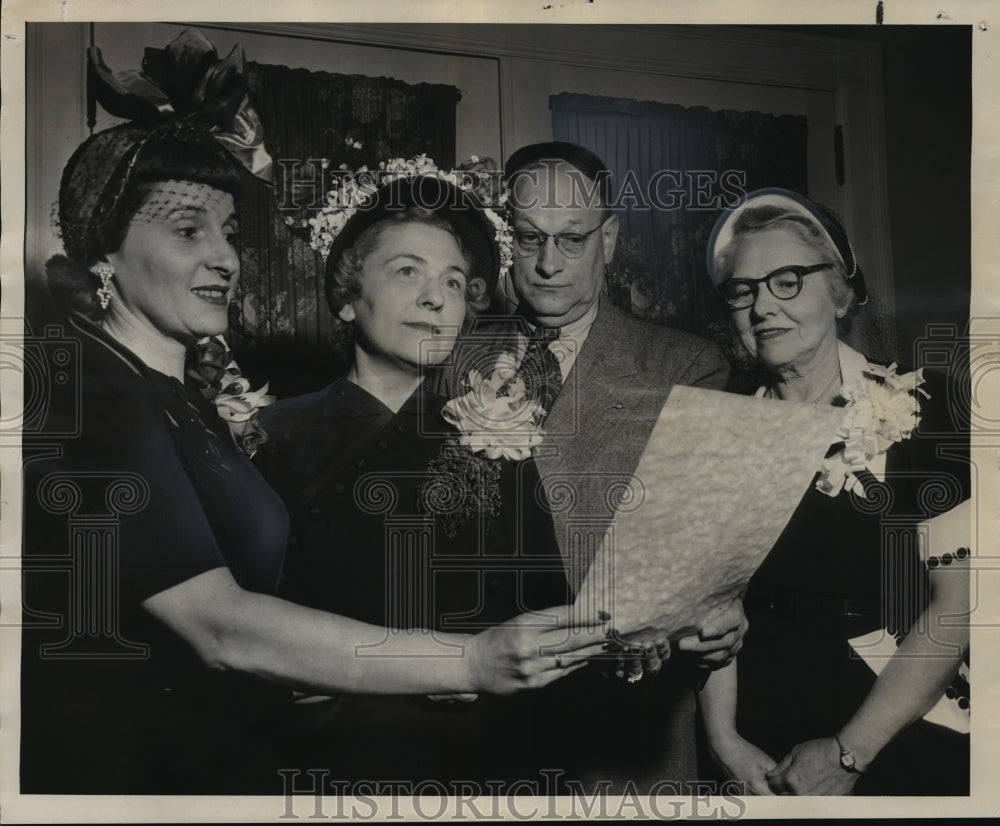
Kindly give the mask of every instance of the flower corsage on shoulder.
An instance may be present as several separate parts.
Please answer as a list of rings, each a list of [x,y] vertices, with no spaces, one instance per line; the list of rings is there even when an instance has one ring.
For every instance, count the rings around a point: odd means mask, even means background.
[[[266,383],[259,390],[252,390],[249,380],[243,376],[224,339],[220,336],[200,340],[195,347],[193,362],[187,373],[198,387],[203,397],[212,402],[221,418],[225,421],[236,444],[248,457],[252,457],[262,443],[267,442],[267,434],[258,419],[259,408],[274,403],[275,397],[267,393],[268,387]]]
[[[878,455],[886,452],[893,444],[909,438],[920,421],[919,396],[930,397],[920,386],[925,382],[921,370],[903,374],[897,372],[895,363],[885,366],[868,363],[856,380],[845,385],[841,392],[846,404],[844,421],[837,435],[845,443],[843,448],[824,460],[816,485],[817,489],[831,496],[837,496],[844,489],[865,496],[864,488],[855,474],[866,467]]]
[[[467,392],[447,402],[441,415],[458,432],[445,440],[440,453],[428,466],[428,478],[421,488],[421,503],[425,511],[440,520],[448,536],[454,537],[467,520],[481,516],[491,519],[501,512],[500,474],[502,460],[517,461],[529,458],[533,447],[542,441],[543,407],[527,394],[524,380],[517,374],[515,356],[506,352],[498,358],[489,377],[472,368],[466,380]]]

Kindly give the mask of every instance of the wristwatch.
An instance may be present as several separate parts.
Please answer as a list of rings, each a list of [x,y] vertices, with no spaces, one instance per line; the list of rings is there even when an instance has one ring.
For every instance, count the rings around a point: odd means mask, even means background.
[[[861,770],[857,766],[856,758],[853,752],[844,746],[837,734],[833,734],[834,738],[840,749],[840,755],[839,759],[841,767],[847,772],[860,774]]]

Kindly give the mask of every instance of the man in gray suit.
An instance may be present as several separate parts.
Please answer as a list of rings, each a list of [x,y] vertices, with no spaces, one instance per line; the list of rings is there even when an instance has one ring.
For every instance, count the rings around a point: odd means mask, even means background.
[[[614,255],[619,221],[610,208],[608,170],[599,157],[574,144],[547,143],[525,146],[512,155],[506,165],[514,239],[513,286],[522,328],[531,341],[519,355],[523,372],[535,374],[542,403],[549,411],[544,425],[546,436],[536,455],[571,586],[578,590],[613,516],[614,495],[628,486],[671,387],[677,383],[721,390],[727,380],[728,367],[718,348],[708,340],[629,317],[603,297],[606,266]],[[674,785],[697,778],[694,743],[694,687],[707,671],[730,661],[747,627],[738,600],[723,615],[707,618],[699,633],[675,645],[678,650],[658,679],[601,680],[597,669],[586,669],[562,681],[560,707],[571,717],[573,731],[561,754],[574,762],[571,771],[590,785],[609,780],[613,791],[627,792],[631,781],[639,792],[685,792]]]

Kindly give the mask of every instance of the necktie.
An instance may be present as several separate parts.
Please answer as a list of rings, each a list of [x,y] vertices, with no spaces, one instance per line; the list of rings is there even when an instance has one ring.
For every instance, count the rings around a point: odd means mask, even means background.
[[[557,358],[548,346],[559,337],[559,328],[546,328],[538,327],[530,340],[519,371],[529,392],[540,404],[547,415],[560,391],[562,383],[562,376]]]

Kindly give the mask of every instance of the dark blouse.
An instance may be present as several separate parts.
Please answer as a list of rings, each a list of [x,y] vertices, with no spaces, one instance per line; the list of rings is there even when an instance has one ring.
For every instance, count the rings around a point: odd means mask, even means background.
[[[265,691],[250,679],[208,673],[188,647],[140,608],[144,600],[209,570],[227,565],[243,588],[268,593],[277,587],[287,535],[287,515],[280,501],[234,443],[218,413],[194,389],[149,368],[132,353],[82,317],[72,317],[62,336],[45,341],[59,370],[52,377],[44,425],[24,439],[24,627],[22,659],[22,792],[74,792],[79,793],[228,792],[238,787],[243,736],[234,722],[241,708],[255,706]]]
[[[344,377],[322,391],[276,404],[262,419],[271,439],[259,453],[261,467],[288,507],[293,528],[281,594],[300,603],[379,625],[474,633],[524,612],[566,603],[570,599],[562,562],[533,461],[501,462],[499,488],[503,511],[494,519],[470,518],[453,538],[447,535],[441,522],[425,514],[418,491],[429,480],[428,466],[453,432],[440,416],[444,400],[419,388],[396,414]],[[543,713],[538,694],[512,697],[481,696],[475,703],[447,703],[420,697],[343,697],[298,712],[299,736],[287,748],[297,766],[328,768],[338,779],[508,779],[530,773],[537,749],[533,743],[534,715]]]
[[[738,727],[742,735],[779,760],[796,744],[836,733],[856,711],[875,681],[875,674],[853,651],[847,640],[883,628],[900,635],[907,631],[928,602],[927,577],[916,551],[915,525],[968,499],[970,488],[967,425],[961,418],[961,396],[940,376],[927,372],[925,387],[931,398],[921,400],[921,422],[912,437],[892,445],[887,453],[885,480],[881,483],[868,470],[859,474],[867,496],[844,491],[833,498],[810,487],[778,541],[751,580],[744,605],[750,626],[739,658]],[[966,793],[968,773],[968,737],[920,720],[886,747],[855,788],[859,794],[931,794]]]

